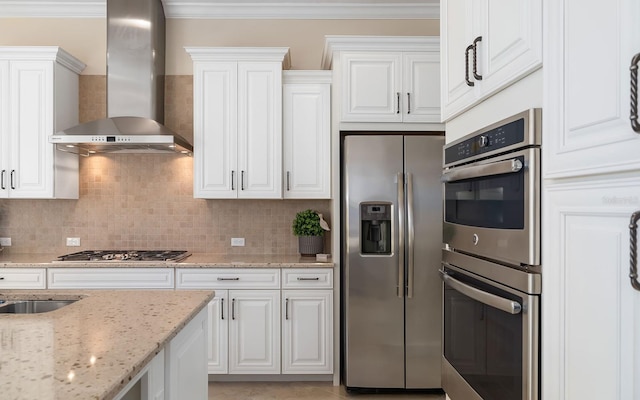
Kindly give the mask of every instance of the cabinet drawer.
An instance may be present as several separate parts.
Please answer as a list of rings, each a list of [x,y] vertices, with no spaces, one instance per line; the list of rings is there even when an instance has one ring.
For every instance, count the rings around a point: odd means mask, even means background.
[[[321,289],[333,287],[333,269],[327,268],[306,268],[302,269],[283,269],[282,280],[282,289],[297,288],[316,288]]]
[[[48,288],[53,289],[68,289],[72,288],[95,289],[127,289],[131,288],[154,289],[174,289],[174,268],[90,268],[86,269],[82,268],[50,268],[48,271]]]
[[[249,289],[257,288],[266,289],[280,289],[280,269],[259,269],[217,268],[215,269],[176,269],[176,288],[181,289],[228,289],[226,288]]]
[[[42,268],[29,269],[21,268],[0,268],[0,289],[46,289],[46,270]]]

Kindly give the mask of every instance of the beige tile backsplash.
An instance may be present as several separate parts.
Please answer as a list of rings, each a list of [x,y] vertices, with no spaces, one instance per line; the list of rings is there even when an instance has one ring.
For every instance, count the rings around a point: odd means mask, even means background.
[[[223,254],[297,254],[297,239],[291,232],[291,224],[296,212],[309,208],[322,212],[328,220],[331,204],[329,200],[206,200],[193,198],[193,159],[179,155],[133,154],[80,157],[80,198],[76,200],[0,200],[0,237],[12,237],[12,246],[3,251],[14,253],[49,253],[62,254],[85,249],[185,249],[190,251]],[[166,76],[165,121],[167,126],[189,139],[193,139],[192,76]],[[84,122],[104,117],[106,113],[106,80],[104,76],[80,76],[80,121]],[[66,247],[66,237],[81,237],[81,247]],[[230,247],[231,237],[245,237],[246,247]],[[328,236],[325,241],[325,252],[330,252]]]

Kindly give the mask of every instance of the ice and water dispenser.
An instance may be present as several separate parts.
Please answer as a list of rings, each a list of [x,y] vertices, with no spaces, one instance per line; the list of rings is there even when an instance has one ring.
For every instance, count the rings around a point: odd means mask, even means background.
[[[360,204],[361,243],[361,254],[391,254],[391,203],[374,203],[368,202]]]

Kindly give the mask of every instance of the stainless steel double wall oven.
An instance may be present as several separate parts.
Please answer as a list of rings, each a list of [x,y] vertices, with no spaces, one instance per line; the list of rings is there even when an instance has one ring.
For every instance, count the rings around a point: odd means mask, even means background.
[[[443,282],[443,387],[453,400],[539,400],[539,367],[541,270],[540,225],[540,163],[541,113],[539,109],[531,109],[479,130],[445,146],[443,180],[444,202],[443,249],[441,275]]]

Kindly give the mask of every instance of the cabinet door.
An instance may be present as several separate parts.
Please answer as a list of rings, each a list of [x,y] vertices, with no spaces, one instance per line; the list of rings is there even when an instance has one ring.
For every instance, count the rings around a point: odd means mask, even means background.
[[[215,289],[215,298],[208,304],[209,323],[208,330],[208,374],[224,374],[228,373],[228,328],[229,312],[228,291]]]
[[[347,53],[342,56],[342,72],[345,79],[343,83],[342,106],[341,120],[347,122],[402,122],[401,97],[401,81],[402,77],[401,62],[401,53]]]
[[[484,0],[480,14],[482,30],[476,34],[483,37],[477,48],[478,69],[481,76],[482,97],[487,97],[536,69],[542,65],[542,0]]]
[[[8,197],[9,191],[8,187],[9,181],[9,161],[8,157],[9,153],[9,136],[10,128],[9,123],[10,119],[9,98],[9,65],[8,61],[0,61],[0,198],[4,198]]]
[[[283,310],[284,318],[282,327],[283,341],[283,363],[282,370],[283,374],[327,374],[333,372],[333,343],[332,304],[333,290],[284,290],[283,295]]]
[[[240,181],[238,194],[238,198],[282,198],[282,73],[280,64],[271,62],[243,62],[238,64],[238,137]]]
[[[280,374],[280,290],[230,290],[229,295],[231,311],[231,320],[229,324],[229,374]]]
[[[466,69],[468,65],[468,73],[472,82],[471,60],[473,55],[471,50],[468,61],[465,55],[467,47],[472,44],[477,34],[477,27],[479,23],[474,20],[476,4],[479,0],[441,0],[440,6],[441,66],[442,88],[442,121],[446,121],[472,104],[476,98],[476,94],[465,80]]]
[[[206,399],[208,394],[207,369],[206,351],[207,347],[207,311],[204,309],[185,326],[170,342],[166,351],[167,362],[166,383],[168,400],[201,399]]]
[[[238,172],[237,167],[237,63],[233,62],[194,63],[194,198],[233,198],[237,197]]]
[[[402,108],[403,112],[403,122],[413,122],[436,123],[440,123],[440,64],[439,55],[435,54],[403,53],[403,91],[402,96],[404,104]]]
[[[10,70],[10,149],[9,153],[10,167],[9,176],[10,196],[18,198],[49,198],[53,196],[53,155],[54,147],[48,141],[47,136],[53,133],[54,120],[53,109],[53,63],[48,61],[12,61],[9,66]]]
[[[618,400],[640,398],[640,336],[638,330],[640,326],[640,292],[631,287],[629,275],[630,214],[640,209],[638,194],[640,179],[637,174],[632,178],[603,177],[597,180],[551,185],[545,191],[544,246],[546,257],[542,264],[548,266],[542,275],[543,281],[542,337],[545,338],[542,357],[542,398],[571,400],[604,398]]]
[[[633,0],[616,1],[603,8],[601,3],[593,0],[583,1],[566,0],[544,4],[555,17],[550,19],[549,29],[553,38],[545,42],[545,68],[548,77],[544,124],[555,133],[544,138],[546,177],[564,177],[640,169],[640,135],[632,130],[629,119],[630,111],[630,65],[632,57],[640,51],[640,31],[637,27],[637,22],[640,18],[640,8],[638,2]],[[597,18],[599,29],[594,29],[593,22]]]
[[[330,158],[330,84],[284,84],[283,89],[283,131],[284,153],[284,198],[330,198],[330,177],[331,173]]]

